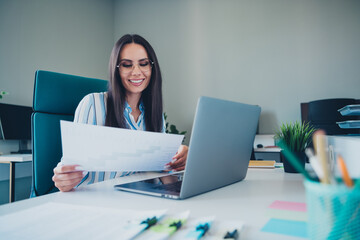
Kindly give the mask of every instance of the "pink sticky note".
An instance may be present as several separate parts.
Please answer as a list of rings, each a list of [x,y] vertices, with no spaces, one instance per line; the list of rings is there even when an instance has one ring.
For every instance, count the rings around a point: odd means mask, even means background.
[[[306,207],[306,203],[293,202],[283,201],[277,201],[279,200],[275,201],[268,207],[270,208],[284,210],[296,211],[305,212],[307,211]]]

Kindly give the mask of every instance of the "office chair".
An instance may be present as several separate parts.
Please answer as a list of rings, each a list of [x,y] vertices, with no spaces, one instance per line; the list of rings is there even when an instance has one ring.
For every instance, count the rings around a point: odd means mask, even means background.
[[[31,197],[39,196],[53,192],[58,191],[52,180],[53,172],[53,168],[56,167],[62,156],[62,151],[60,131],[60,120],[73,121],[75,110],[82,98],[89,93],[107,91],[108,82],[104,80],[82,77],[52,72],[38,70],[35,74],[34,95],[33,99],[32,130],[33,160],[32,164],[33,169]]]
[[[355,134],[359,134],[360,132],[358,129],[342,129],[335,123],[338,122],[350,120],[357,120],[360,118],[356,116],[342,116],[337,110],[347,105],[359,104],[359,100],[348,98],[338,98],[336,99],[325,99],[313,101],[306,103],[301,103],[301,115],[302,121],[308,122],[316,128],[325,130],[328,135],[338,135]]]

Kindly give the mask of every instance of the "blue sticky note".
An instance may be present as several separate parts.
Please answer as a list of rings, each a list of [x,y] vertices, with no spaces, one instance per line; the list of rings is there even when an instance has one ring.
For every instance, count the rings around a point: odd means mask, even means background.
[[[260,231],[274,233],[292,236],[299,237],[307,238],[308,237],[307,232],[307,223],[303,221],[286,220],[271,218],[266,224]]]

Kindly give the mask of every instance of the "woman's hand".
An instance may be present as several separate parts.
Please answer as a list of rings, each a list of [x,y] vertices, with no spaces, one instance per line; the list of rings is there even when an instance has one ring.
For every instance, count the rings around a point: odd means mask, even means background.
[[[178,151],[172,159],[174,160],[167,164],[167,167],[175,171],[181,171],[185,169],[186,162],[187,158],[188,151],[188,147],[184,145],[181,145],[178,150]]]
[[[79,169],[79,165],[61,165],[61,163],[59,163],[54,169],[54,174],[52,178],[53,182],[54,181],[55,185],[60,191],[65,192],[72,190],[74,187],[78,185],[86,174],[87,173]]]

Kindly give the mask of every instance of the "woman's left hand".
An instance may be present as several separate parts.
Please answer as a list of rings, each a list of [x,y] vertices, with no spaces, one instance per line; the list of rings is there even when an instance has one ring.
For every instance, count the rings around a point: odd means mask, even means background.
[[[181,171],[185,169],[186,162],[187,158],[188,150],[188,146],[184,145],[181,145],[178,150],[178,151],[172,159],[174,160],[167,164],[167,167],[175,171]]]

